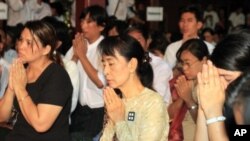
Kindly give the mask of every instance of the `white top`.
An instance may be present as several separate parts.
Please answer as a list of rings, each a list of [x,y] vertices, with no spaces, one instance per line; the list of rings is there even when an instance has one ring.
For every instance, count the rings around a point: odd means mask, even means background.
[[[47,16],[52,16],[50,6],[46,3],[43,2],[40,4],[37,3],[37,0],[26,0],[24,4],[22,1],[23,0],[6,0],[6,3],[9,5],[7,25],[11,26],[15,26],[19,23],[25,24],[27,21],[38,20],[39,20]]]
[[[78,60],[77,65],[79,72],[80,86],[79,93],[79,101],[82,106],[87,105],[91,108],[96,108],[103,107],[104,105],[104,103],[102,93],[102,89],[99,89],[92,81],[88,76],[83,67],[80,61],[81,60]],[[105,78],[102,69],[101,60],[97,52],[98,52],[97,47],[101,41],[105,37],[101,36],[93,43],[91,44],[88,43],[87,57],[93,66],[98,72],[98,76],[101,81],[105,84]],[[67,52],[65,57],[69,59],[72,59],[73,55],[73,48],[71,47],[68,52]]]
[[[170,67],[166,62],[159,57],[154,55],[155,54],[149,53],[150,58],[151,56],[152,61],[150,63],[153,69],[154,78],[153,81],[153,87],[162,97],[163,95],[164,102],[165,102],[167,106],[172,102],[171,94],[170,90],[169,81],[172,79],[173,75],[172,69]]]
[[[10,65],[12,63],[15,58],[17,58],[17,54],[16,50],[12,49],[10,49],[6,51],[5,50],[3,58],[6,60],[4,61],[7,61]]]
[[[128,17],[132,17],[135,15],[130,11],[129,7],[133,6],[135,2],[133,1],[135,0],[108,0],[108,4],[109,3],[107,7],[106,8],[108,15],[111,16],[115,14],[115,17],[116,15],[117,19],[122,20],[126,20],[128,15]],[[116,6],[117,8],[116,14],[115,12]],[[119,1],[119,5],[118,3]],[[118,4],[118,8],[117,6]]]
[[[179,49],[183,43],[183,41],[181,40],[174,42],[170,44],[167,48],[165,52],[164,59],[164,60],[168,62],[168,63],[172,69],[175,67],[177,59],[176,56],[176,54]],[[208,48],[209,53],[211,54],[214,48],[215,47],[211,44],[205,41],[204,41],[206,44]]]
[[[79,73],[78,68],[75,62],[73,61],[62,57],[62,59],[65,69],[69,75],[69,77],[70,77],[73,88],[72,100],[71,107],[71,114],[74,111],[77,105],[79,94]]]
[[[9,68],[9,64],[2,58],[0,60],[0,98],[3,96],[8,83]]]
[[[8,7],[6,3],[2,2],[0,2],[0,20],[4,20],[8,19]]]
[[[237,14],[235,13],[237,12],[232,12],[234,13],[231,13],[229,17],[229,21],[231,21],[233,27],[235,27],[239,25],[244,25],[245,23],[245,15],[243,13]]]
[[[214,11],[205,11],[204,14],[204,19],[207,17],[211,16],[211,19],[207,19],[204,24],[205,27],[208,27],[214,30],[216,25],[219,21],[219,19],[218,14]]]
[[[6,2],[8,6],[8,14],[7,25],[10,26],[15,26],[19,23],[24,23],[26,22],[24,16],[23,18],[23,13],[25,10],[24,5],[22,1],[23,0],[6,0]]]
[[[26,9],[31,11],[27,13],[30,13],[30,20],[40,20],[45,17],[48,16],[52,16],[51,8],[50,7],[47,3],[43,2],[40,4],[37,3],[37,1],[30,0],[29,4],[28,2],[27,5],[28,9]]]

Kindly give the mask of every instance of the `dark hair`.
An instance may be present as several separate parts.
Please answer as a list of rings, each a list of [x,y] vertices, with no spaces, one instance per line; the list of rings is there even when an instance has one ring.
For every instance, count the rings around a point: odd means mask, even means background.
[[[120,20],[119,20],[114,16],[112,16],[108,18],[108,20],[106,28],[107,32],[114,28],[116,28],[117,31],[119,35],[124,33],[125,31],[128,27],[128,23],[124,21]]]
[[[127,61],[131,60],[133,58],[137,59],[138,63],[137,67],[136,72],[142,83],[145,87],[152,88],[153,76],[153,71],[151,66],[149,62],[150,60],[148,55],[143,49],[139,42],[133,38],[128,35],[122,35],[118,36],[114,36],[103,39],[99,45],[99,51],[101,55],[104,55],[115,56],[115,51],[117,51],[121,56],[125,57]]]
[[[238,106],[243,106],[243,110],[242,115],[243,113],[244,124],[250,124],[250,94],[249,96],[250,90],[250,72],[248,71],[246,71],[234,81],[231,83],[229,85],[226,90],[227,96],[226,100],[226,104],[231,108],[232,108],[235,106],[240,105]]]
[[[203,22],[203,13],[201,9],[201,8],[196,5],[189,5],[185,7],[180,10],[180,16],[178,17],[180,17],[185,13],[193,13],[197,21],[202,22]]]
[[[48,16],[42,19],[42,20],[46,22],[47,22],[52,25],[56,32],[57,38],[57,39],[63,43],[61,45],[58,49],[57,47],[57,51],[63,54],[64,55],[66,54],[69,49],[72,45],[72,38],[70,34],[70,30],[64,22],[59,21],[55,18],[50,16]]]
[[[225,37],[220,43],[218,43],[213,52],[211,56],[211,60],[216,67],[221,68],[226,70],[235,71],[240,71],[242,72],[246,70],[249,70],[250,66],[250,34],[248,33],[242,32],[240,33],[230,34]]]
[[[207,46],[204,42],[203,40],[199,39],[191,39],[189,40],[188,40],[182,44],[182,45],[179,49],[176,54],[176,57],[178,61],[182,61],[181,60],[180,58],[183,51],[187,50],[200,60],[204,59],[203,58],[203,57],[207,57],[208,59],[209,55],[209,52]]]
[[[65,9],[61,2],[59,1],[55,2],[53,2],[49,4],[51,8],[55,9],[58,15],[60,16],[64,14],[65,13]]]
[[[165,52],[165,51],[167,47],[169,44],[169,43],[166,38],[163,32],[157,31],[156,31],[152,33],[151,38],[152,40],[150,44],[149,45],[148,49],[150,52],[154,52],[155,50],[159,50],[164,56]]]
[[[84,19],[89,13],[89,17],[94,21],[98,24],[97,25],[104,27],[106,26],[106,21],[108,16],[107,15],[106,10],[102,7],[98,5],[94,5],[90,6],[86,8],[82,11],[80,15],[80,19]]]
[[[138,25],[140,24],[136,25],[135,25],[128,28],[125,32],[125,34],[128,34],[132,32],[137,32],[141,33],[145,40],[149,39],[147,38],[149,37],[147,28],[143,25]]]
[[[204,40],[204,33],[208,32],[212,35],[216,34],[215,33],[213,29],[209,28],[204,28],[202,31],[202,36]]]
[[[46,45],[50,45],[51,47],[51,49],[48,55],[49,59],[57,63],[58,63],[63,66],[63,64],[60,55],[58,53],[54,52],[56,48],[57,40],[56,32],[55,31],[53,27],[53,26],[46,22],[42,21],[29,21],[24,25],[24,29],[25,28],[29,29],[32,35],[32,36],[36,35],[44,48]]]

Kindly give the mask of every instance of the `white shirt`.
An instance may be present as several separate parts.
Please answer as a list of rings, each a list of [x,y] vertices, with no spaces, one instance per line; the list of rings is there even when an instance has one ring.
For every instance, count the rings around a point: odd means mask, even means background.
[[[9,69],[9,65],[2,57],[0,60],[0,98],[3,96],[8,83]]]
[[[167,48],[165,52],[164,59],[164,60],[168,62],[168,63],[172,69],[175,67],[177,59],[176,56],[176,54],[179,49],[183,43],[183,41],[181,40],[174,42],[170,44]],[[214,48],[215,47],[211,44],[205,41],[204,41],[208,48],[209,53],[211,54]]]
[[[127,19],[127,15],[128,17],[132,17],[135,15],[130,11],[129,7],[133,6],[134,4],[134,0],[108,0],[108,4],[109,3],[107,7],[106,8],[108,15],[111,16],[115,14],[115,15],[119,20],[123,20],[123,21]],[[115,12],[116,7],[117,7],[117,11]],[[119,5],[118,3],[119,1]]]
[[[0,20],[7,20],[8,18],[8,7],[6,3],[2,2],[0,2]]]
[[[26,0],[24,4],[21,0],[6,0],[6,3],[9,5],[7,25],[10,26],[15,26],[19,23],[25,24],[27,21],[38,20],[39,20],[47,16],[52,16],[50,6],[46,3],[42,2],[40,6],[37,2],[37,0]]]
[[[234,13],[231,13],[229,17],[229,21],[231,21],[233,27],[235,27],[239,25],[244,25],[245,23],[245,15],[243,13],[237,14],[235,13],[237,12],[232,12]]]
[[[10,49],[6,51],[5,50],[3,58],[6,60],[4,61],[7,61],[10,65],[12,63],[15,58],[17,58],[17,54],[16,50],[12,49]]]
[[[78,68],[75,62],[73,61],[62,57],[62,59],[65,69],[69,75],[69,77],[70,77],[73,88],[72,98],[71,109],[71,114],[74,111],[77,105],[79,94],[79,73]]]
[[[204,26],[207,27],[208,27],[214,30],[216,25],[219,21],[219,19],[218,14],[214,11],[205,11],[204,14],[204,18],[208,17],[206,16],[211,16],[212,20],[211,18],[212,21],[205,21]]]
[[[173,75],[172,69],[170,67],[166,62],[159,57],[154,55],[155,54],[149,53],[150,58],[151,56],[152,61],[150,63],[152,67],[153,71],[154,78],[153,81],[153,87],[162,97],[163,95],[164,102],[165,102],[167,106],[172,102],[171,94],[170,90],[169,81],[172,79]]]
[[[39,4],[35,1],[31,1],[28,6],[29,7],[31,11],[30,13],[31,19],[29,20],[40,20],[45,17],[48,16],[52,16],[51,8],[50,7],[47,3],[43,2],[40,4]]]
[[[79,97],[79,101],[82,106],[87,105],[91,108],[99,108],[104,106],[103,96],[102,93],[102,89],[99,89],[92,81],[88,76],[83,67],[80,61],[81,60],[78,60],[77,65],[79,72],[80,83],[80,87],[79,92],[80,92]],[[102,69],[101,60],[99,55],[98,54],[97,46],[98,46],[101,41],[105,37],[101,36],[93,43],[91,44],[88,43],[87,57],[93,66],[98,72],[98,76],[104,85],[106,82]],[[67,53],[65,57],[69,59],[72,59],[73,55],[73,48],[71,47],[69,51]]]
[[[25,22],[25,17],[23,17],[23,12],[25,11],[24,4],[22,1],[23,0],[6,0],[6,2],[8,6],[8,14],[7,25],[10,26],[15,26],[19,23],[25,23],[26,21]]]

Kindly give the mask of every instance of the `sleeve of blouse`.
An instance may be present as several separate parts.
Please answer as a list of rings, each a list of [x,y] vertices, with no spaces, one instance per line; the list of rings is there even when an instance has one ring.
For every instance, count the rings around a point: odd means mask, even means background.
[[[114,128],[115,128],[113,123],[110,121],[106,124],[106,125],[103,131],[103,133],[100,139],[100,141],[113,141],[114,132]]]
[[[158,96],[156,97],[158,98],[148,99],[150,100],[149,105],[145,106],[145,110],[143,112],[144,118],[140,120],[142,124],[138,126],[138,137],[133,134],[135,133],[131,133],[126,122],[120,122],[116,124],[116,131],[119,141],[159,141],[163,138],[167,139],[168,129],[169,129],[168,120],[168,116],[166,111],[166,107],[162,98]],[[119,140],[122,139],[124,140]]]

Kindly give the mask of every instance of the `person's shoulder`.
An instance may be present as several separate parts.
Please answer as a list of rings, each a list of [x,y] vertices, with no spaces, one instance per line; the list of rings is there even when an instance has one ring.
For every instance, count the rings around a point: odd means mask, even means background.
[[[54,62],[50,64],[47,69],[48,69],[48,72],[50,72],[55,76],[61,76],[66,74],[67,76],[67,73],[64,67],[61,65],[57,63],[54,63]]]
[[[69,58],[62,58],[62,59],[65,69],[68,68],[77,68],[77,64],[73,61],[68,59]]]
[[[0,58],[0,65],[1,65],[6,68],[9,69],[10,65],[4,58]]]
[[[167,49],[170,47],[181,46],[182,42],[182,40],[178,40],[178,41],[173,42],[168,45]]]
[[[144,93],[146,96],[147,97],[151,99],[149,100],[157,100],[158,101],[159,100],[163,102],[164,103],[163,97],[157,92],[149,88],[145,88]]]
[[[158,67],[165,70],[171,70],[170,67],[170,65],[165,61],[161,58],[151,53],[150,52],[150,56],[152,60],[152,64],[153,70],[155,66],[156,67],[158,68]]]

